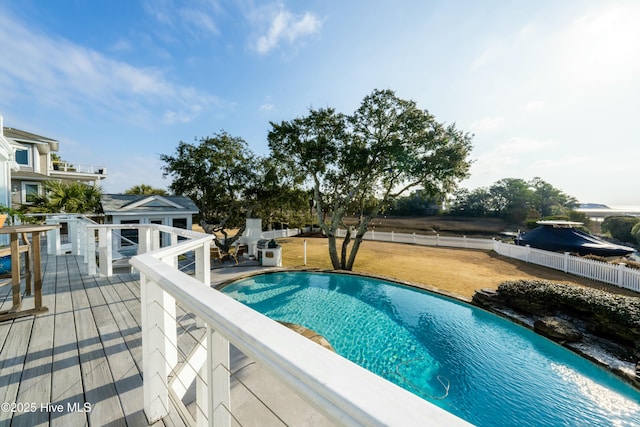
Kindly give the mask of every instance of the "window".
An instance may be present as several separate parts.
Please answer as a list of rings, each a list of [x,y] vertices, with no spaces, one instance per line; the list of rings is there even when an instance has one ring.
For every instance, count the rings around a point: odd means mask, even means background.
[[[173,227],[184,229],[187,229],[187,219],[185,218],[174,218],[173,221]]]
[[[37,183],[22,182],[22,203],[28,204],[34,202],[36,198],[40,195],[40,185]]]
[[[139,240],[138,231],[137,229],[122,229],[120,231],[121,237],[120,242],[120,246],[124,247],[125,246],[137,245]],[[138,224],[141,222],[138,220],[121,220],[120,223],[123,224]]]
[[[16,161],[19,165],[29,166],[30,165],[30,161],[29,150],[27,149],[17,149],[15,153],[15,157]]]

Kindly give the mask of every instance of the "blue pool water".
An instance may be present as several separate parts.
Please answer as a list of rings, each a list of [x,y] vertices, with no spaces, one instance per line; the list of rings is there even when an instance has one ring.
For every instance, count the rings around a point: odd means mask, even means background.
[[[224,293],[273,319],[302,325],[323,335],[339,354],[472,423],[482,426],[640,426],[640,392],[607,371],[525,328],[465,303],[413,288],[364,277],[326,273],[286,272],[256,276],[233,283],[223,289]]]

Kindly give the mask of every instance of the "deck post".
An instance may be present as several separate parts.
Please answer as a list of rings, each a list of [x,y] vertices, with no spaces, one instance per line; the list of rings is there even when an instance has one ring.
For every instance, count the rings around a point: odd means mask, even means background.
[[[68,231],[68,235],[71,246],[71,250],[73,255],[80,255],[78,243],[78,220],[75,218],[67,218]]]
[[[138,234],[139,238],[138,243],[138,255],[146,253],[152,251],[152,246],[151,231],[150,227],[140,227],[138,230]]]
[[[50,255],[57,255],[55,256],[61,255],[60,242],[60,228],[55,228],[46,232],[47,238],[47,253]],[[47,219],[45,224],[59,224],[59,221],[51,219]]]
[[[207,241],[201,246],[194,250],[195,256],[195,278],[206,285],[210,287],[210,275],[211,271],[210,266],[210,253],[209,249],[210,245],[210,241]]]
[[[99,258],[99,271],[100,275],[107,277],[111,277],[113,272],[112,259],[112,232],[111,228],[103,227],[105,228],[99,228],[98,234],[99,236],[98,246]]]
[[[176,330],[175,315],[175,299],[159,287],[156,283],[147,280],[146,276],[141,272],[140,279],[143,363],[143,386],[144,410],[149,424],[156,422],[169,414],[169,397],[168,376],[177,361],[177,353],[175,345]],[[173,307],[174,315],[172,320],[169,310]]]
[[[209,426],[224,427],[229,427],[231,423],[230,388],[230,370],[229,341],[214,330],[208,324],[207,329],[207,361],[208,387],[207,403],[209,418]]]
[[[87,227],[87,237],[86,241],[87,249],[86,248],[87,254],[86,260],[88,264],[88,275],[94,275],[97,273],[96,258],[96,246],[95,233],[96,229]]]

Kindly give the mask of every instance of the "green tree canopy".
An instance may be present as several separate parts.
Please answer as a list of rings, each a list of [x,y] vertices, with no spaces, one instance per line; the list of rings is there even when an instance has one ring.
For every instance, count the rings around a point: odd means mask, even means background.
[[[631,216],[611,216],[604,219],[601,225],[603,232],[608,233],[614,238],[620,241],[634,243],[636,240],[633,230],[636,224],[640,223],[640,218]]]
[[[169,194],[166,190],[159,188],[155,188],[150,185],[144,184],[139,184],[141,185],[136,185],[126,190],[124,194],[133,195],[156,195],[165,196]]]
[[[345,116],[330,108],[316,110],[311,109],[308,116],[272,124],[268,137],[272,156],[286,166],[291,174],[306,179],[312,189],[319,223],[329,240],[329,254],[334,268],[351,270],[364,234],[370,222],[397,197],[412,189],[421,187],[429,194],[444,194],[454,189],[458,180],[467,176],[470,163],[467,159],[471,149],[470,136],[457,130],[453,125],[446,126],[435,121],[434,117],[425,110],[418,109],[415,102],[399,99],[392,90],[375,90],[366,97],[353,115]],[[340,226],[348,230],[339,256],[336,244],[336,232]],[[344,217],[354,212],[359,219],[355,227],[345,224]],[[324,221],[322,212],[329,212],[332,216],[328,223]],[[351,232],[355,228],[355,239],[352,246]]]
[[[245,218],[251,215],[256,199],[254,192],[257,185],[257,160],[243,139],[229,135],[224,130],[210,137],[202,138],[194,144],[180,142],[173,155],[161,155],[160,159],[166,164],[162,167],[164,176],[172,178],[170,189],[173,193],[191,198],[200,210],[202,223],[208,233],[221,232],[225,237],[224,243],[218,241],[217,244],[225,249],[240,237],[245,227]],[[230,227],[239,229],[232,238],[227,238],[227,231]]]
[[[466,216],[488,216],[497,217],[513,223],[522,223],[528,218],[538,218],[554,216],[570,217],[577,203],[576,199],[562,192],[540,178],[536,177],[529,181],[517,178],[505,178],[498,181],[488,188],[479,188],[472,191],[461,189],[455,195],[455,200],[451,208],[451,213]]]

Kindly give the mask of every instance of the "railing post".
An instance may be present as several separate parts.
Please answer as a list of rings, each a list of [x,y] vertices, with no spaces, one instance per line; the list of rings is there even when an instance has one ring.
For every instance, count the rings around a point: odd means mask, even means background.
[[[71,244],[71,248],[72,254],[76,256],[80,254],[78,244],[78,228],[77,219],[73,218],[68,218],[67,221],[68,227],[68,231],[69,239]]]
[[[61,255],[60,250],[61,252],[60,245],[61,247],[60,240],[60,230],[58,227],[53,229],[46,232],[47,238],[47,253],[50,255],[57,255],[55,256]],[[59,221],[51,219],[47,219],[46,222],[48,224],[59,224]]]
[[[175,299],[163,290],[156,284],[148,280],[142,272],[140,276],[141,300],[143,371],[143,392],[145,413],[150,425],[169,414],[169,400],[168,375],[177,362],[175,307]]]
[[[98,246],[99,260],[99,271],[101,275],[108,277],[112,276],[113,267],[112,264],[112,237],[111,228],[107,227],[99,228],[98,236],[99,236]]]
[[[140,227],[138,230],[138,254],[143,254],[152,251],[152,244],[151,231],[150,227]]]
[[[225,427],[231,426],[230,387],[230,370],[229,341],[220,334],[215,331],[209,326],[207,326],[207,348],[208,354],[207,361],[208,383],[208,404],[210,417],[208,426]]]
[[[96,228],[91,228],[90,230],[87,226],[87,238],[86,242],[87,248],[87,253],[88,275],[94,275],[97,273],[96,258],[96,247],[95,234]]]
[[[79,249],[79,255],[83,257],[85,264],[87,261],[87,227],[86,220],[78,220]]]
[[[210,266],[210,241],[207,241],[200,246],[194,250],[195,260],[195,278],[203,283],[208,286],[210,285],[210,275],[211,271]]]

